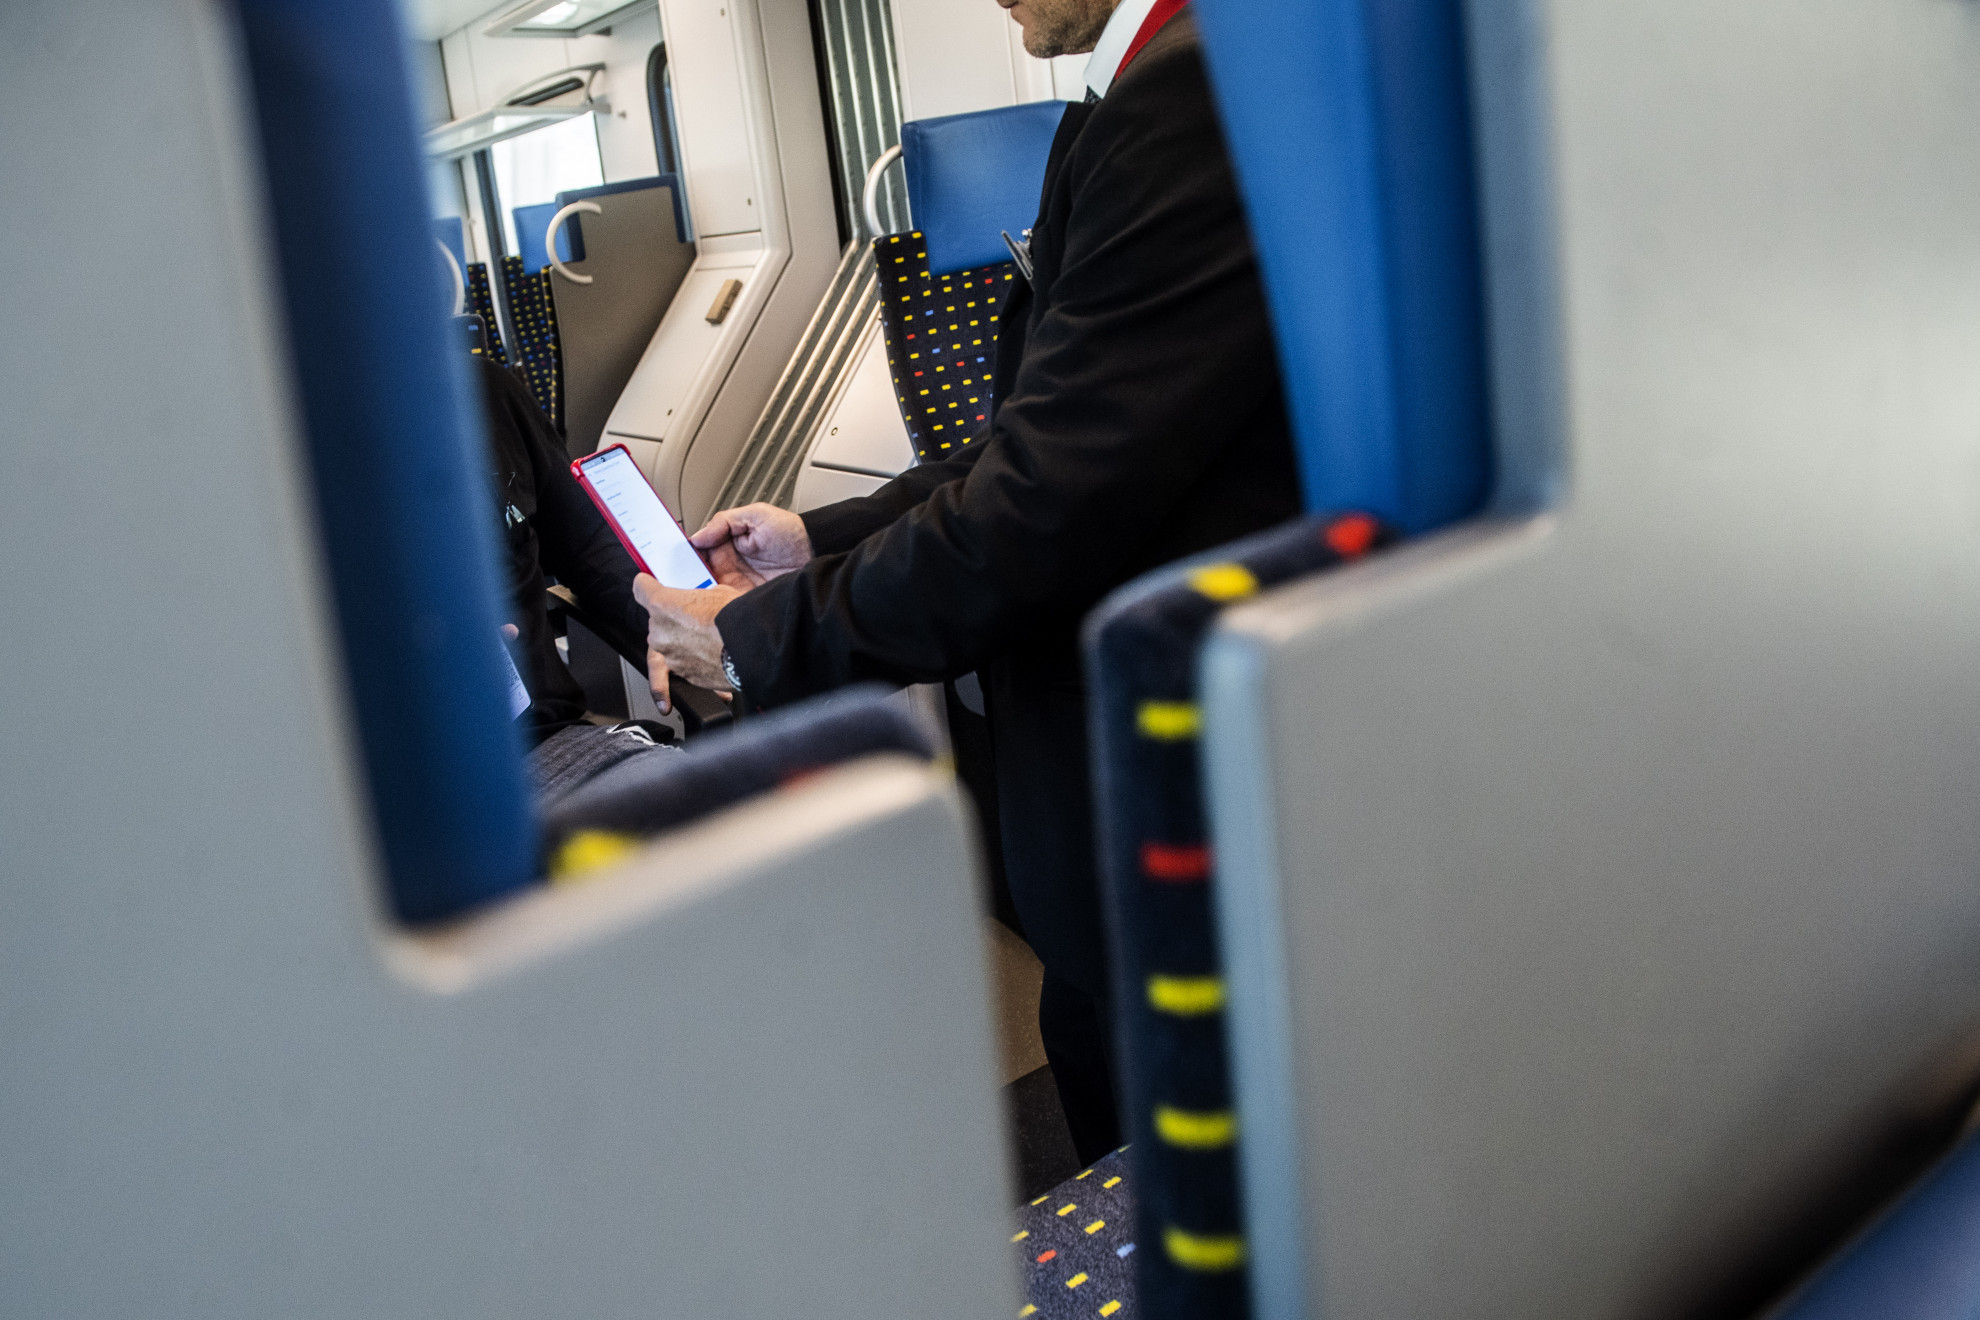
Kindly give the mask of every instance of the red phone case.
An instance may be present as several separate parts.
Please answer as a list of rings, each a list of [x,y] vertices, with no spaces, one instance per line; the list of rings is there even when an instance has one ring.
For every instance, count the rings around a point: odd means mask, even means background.
[[[651,483],[625,446],[620,442],[601,448],[571,463],[570,468],[573,477],[595,505],[637,567],[650,576],[656,576],[618,523],[584,471],[584,464],[597,459],[615,449],[624,453],[651,489]],[[714,577],[713,571],[698,548],[693,548],[697,557]],[[655,490],[655,495],[670,518],[674,516]],[[682,526],[676,518],[676,526]]]

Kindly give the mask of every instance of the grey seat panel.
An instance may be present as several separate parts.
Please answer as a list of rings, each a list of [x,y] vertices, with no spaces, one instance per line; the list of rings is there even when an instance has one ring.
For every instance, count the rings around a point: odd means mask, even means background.
[[[1980,415],[1980,273],[1970,222],[1980,203],[1970,128],[1980,104],[1980,25],[1969,8],[1920,2],[1815,7],[1539,4],[1528,75],[1550,99],[1539,168],[1486,156],[1487,185],[1516,165],[1553,182],[1539,200],[1560,244],[1557,270],[1494,273],[1495,311],[1557,279],[1561,340],[1530,318],[1495,319],[1501,433],[1516,451],[1565,433],[1565,498],[1551,516],[1466,529],[1230,611],[1204,659],[1206,718],[1256,1271],[1264,1316],[1649,1316],[1763,1300],[1767,1257],[1884,1125],[1922,1101],[1916,1085],[1980,1023],[1980,696],[1980,524],[1971,495]],[[1519,70],[1482,59],[1479,95],[1489,105]],[[1561,413],[1547,413],[1543,363],[1562,364]]]

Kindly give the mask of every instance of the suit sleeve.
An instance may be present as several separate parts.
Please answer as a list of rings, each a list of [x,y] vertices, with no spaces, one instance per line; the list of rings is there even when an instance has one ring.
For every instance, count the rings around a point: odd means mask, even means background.
[[[877,532],[730,602],[716,621],[753,704],[774,705],[855,681],[921,682],[959,675],[1017,644],[1034,628],[1070,626],[1138,564],[1154,534],[1232,438],[1273,381],[1273,348],[1254,259],[1199,58],[1192,43],[1146,56],[1093,113],[1069,161],[1072,203],[1049,307],[1032,328],[1012,386],[993,418],[993,433],[962,479],[946,481]]]
[[[965,477],[983,448],[979,446],[951,459],[914,466],[869,495],[819,507],[801,515],[815,555],[844,552],[924,502],[937,488]]]

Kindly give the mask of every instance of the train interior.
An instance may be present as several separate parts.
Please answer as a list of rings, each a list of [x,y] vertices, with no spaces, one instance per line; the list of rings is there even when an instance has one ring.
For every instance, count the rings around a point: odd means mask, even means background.
[[[686,684],[665,713],[605,625],[557,583],[544,603],[591,723],[642,721],[689,752],[630,791],[537,807],[505,706],[498,551],[476,370],[509,372],[576,459],[621,444],[684,528],[756,500],[800,512],[877,490],[915,464],[992,440],[990,363],[1064,105],[1089,96],[1084,55],[1035,60],[993,0],[161,0],[0,10],[0,211],[23,241],[0,321],[10,691],[0,761],[0,1311],[19,1316],[1376,1317],[1943,1317],[1980,1309],[1980,552],[1980,8],[1951,0],[1589,4],[1574,0],[1193,0],[1277,335],[1308,515],[1124,586],[1087,618],[1085,653],[1127,1146],[1087,1166],[1073,1153],[1036,1025],[1041,971],[1004,892],[984,700],[975,680],[845,691],[752,716]]]

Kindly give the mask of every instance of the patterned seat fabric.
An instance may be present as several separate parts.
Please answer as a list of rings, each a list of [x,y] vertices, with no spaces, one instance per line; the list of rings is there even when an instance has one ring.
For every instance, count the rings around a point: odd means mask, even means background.
[[[561,351],[549,269],[528,273],[520,256],[503,257],[502,268],[505,295],[516,340],[513,364],[520,368],[531,393],[561,435],[563,429]]]
[[[1136,1250],[1134,1200],[1123,1154],[1117,1150],[1018,1211],[1019,1228],[1012,1238],[1024,1270],[1026,1301],[1018,1313],[1025,1320],[1087,1320],[1097,1315],[1112,1320],[1135,1320],[1134,1282],[1130,1261]]]
[[[466,266],[467,312],[478,317],[482,324],[484,346],[487,353],[497,364],[507,366],[508,362],[493,304],[492,293],[486,264],[478,262]]]
[[[1018,274],[1012,262],[963,270],[936,277],[930,271],[923,234],[919,230],[873,239],[888,363],[897,397],[918,461],[939,460],[988,434],[998,320]]]
[[[1237,1168],[1237,1132],[1226,1053],[1224,994],[1210,888],[1214,873],[1200,773],[1195,667],[1199,647],[1223,608],[1266,587],[1337,566],[1387,540],[1376,521],[1359,514],[1300,520],[1131,584],[1090,615],[1084,636],[1085,665],[1093,696],[1095,790],[1104,896],[1113,933],[1122,1102],[1146,1249],[1135,1254],[1138,1305],[1144,1320],[1244,1316],[1249,1306]]]

